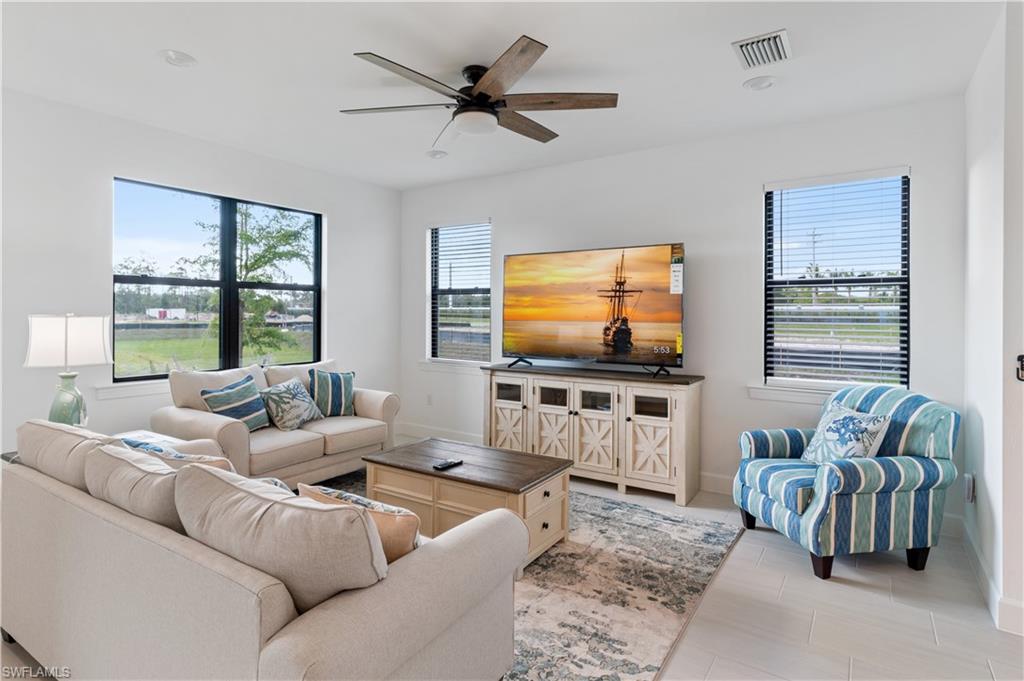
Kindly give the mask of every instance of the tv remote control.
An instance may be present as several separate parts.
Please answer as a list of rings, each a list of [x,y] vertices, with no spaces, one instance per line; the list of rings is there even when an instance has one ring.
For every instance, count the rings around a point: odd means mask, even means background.
[[[446,470],[462,464],[464,460],[458,459],[447,459],[432,466],[436,470]]]

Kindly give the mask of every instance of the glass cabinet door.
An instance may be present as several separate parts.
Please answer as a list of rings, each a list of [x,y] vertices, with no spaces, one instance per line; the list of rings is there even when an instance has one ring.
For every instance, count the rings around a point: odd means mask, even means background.
[[[617,415],[618,387],[605,384],[587,384],[579,383],[574,385],[573,398],[573,436],[574,464],[580,468],[608,474],[615,474],[618,468],[618,434]]]

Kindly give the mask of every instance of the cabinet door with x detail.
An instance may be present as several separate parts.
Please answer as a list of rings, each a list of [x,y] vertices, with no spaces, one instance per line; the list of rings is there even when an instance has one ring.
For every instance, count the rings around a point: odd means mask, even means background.
[[[676,478],[672,458],[672,394],[666,390],[631,387],[626,389],[625,446],[625,476],[631,478],[659,482],[671,482]]]

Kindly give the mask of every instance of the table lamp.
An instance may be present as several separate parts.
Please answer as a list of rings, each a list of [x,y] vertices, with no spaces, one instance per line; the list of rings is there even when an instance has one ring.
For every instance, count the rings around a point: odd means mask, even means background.
[[[86,426],[87,416],[84,399],[74,382],[79,373],[71,371],[69,367],[112,364],[109,332],[110,316],[76,316],[72,314],[59,315],[29,315],[29,346],[24,366],[28,368],[45,367],[63,367],[63,371],[58,374],[60,381],[49,414],[50,421],[79,426]]]

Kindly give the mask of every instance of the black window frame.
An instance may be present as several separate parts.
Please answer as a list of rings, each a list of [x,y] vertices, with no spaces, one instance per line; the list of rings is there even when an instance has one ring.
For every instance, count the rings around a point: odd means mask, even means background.
[[[910,172],[886,176],[901,178],[901,208],[900,259],[902,271],[898,276],[860,277],[847,277],[812,279],[801,278],[773,279],[774,259],[774,196],[777,189],[770,190],[766,188],[763,193],[764,205],[764,275],[763,342],[763,383],[768,386],[770,379],[801,381],[812,381],[816,379],[804,378],[775,377],[772,350],[775,329],[771,289],[798,286],[802,287],[815,286],[826,287],[866,285],[895,285],[900,293],[899,314],[898,322],[904,324],[899,332],[900,352],[906,359],[899,371],[899,382],[894,385],[909,389],[911,358],[910,329]],[[823,380],[829,383],[862,383],[854,376],[843,379],[829,378]],[[843,180],[837,180],[834,184],[843,184]],[[847,180],[854,183],[859,180]]]
[[[490,222],[472,222],[470,223],[429,227],[429,245],[430,255],[429,259],[430,285],[429,304],[430,308],[430,353],[428,359],[433,360],[457,362],[473,362],[478,360],[462,359],[438,356],[439,301],[442,296],[451,295],[487,295],[490,302],[492,287],[460,288],[451,288],[439,286],[439,262],[440,258],[439,247],[439,231],[448,228],[469,227],[481,225],[486,225],[493,230],[493,226]],[[493,330],[493,305],[489,302],[488,306],[489,314],[489,325]],[[493,231],[489,235],[489,250],[493,243]],[[491,352],[490,343],[487,348],[488,358]],[[477,361],[481,363],[487,363],[490,359]],[[489,271],[489,277],[494,273]]]
[[[113,182],[121,182],[195,195],[217,200],[220,206],[220,279],[209,279],[138,275],[113,274],[112,298],[113,304],[112,310],[116,309],[117,284],[199,287],[214,288],[220,290],[219,331],[220,346],[218,370],[241,367],[242,352],[241,341],[241,321],[239,313],[239,290],[304,291],[312,292],[314,325],[311,363],[321,360],[322,306],[322,214],[310,211],[260,202],[114,176]],[[237,204],[244,204],[309,215],[314,219],[313,248],[313,284],[237,281],[236,268],[237,232]],[[120,377],[116,376],[116,315],[112,315],[113,322],[111,326],[112,379],[114,383],[124,383],[168,378],[168,373]],[[308,361],[285,364],[304,364]]]

